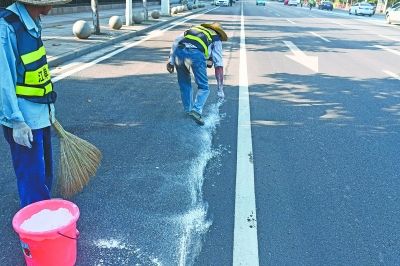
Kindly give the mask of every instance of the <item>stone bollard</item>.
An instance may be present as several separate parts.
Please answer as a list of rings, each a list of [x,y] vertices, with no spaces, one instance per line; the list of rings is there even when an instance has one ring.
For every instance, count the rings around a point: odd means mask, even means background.
[[[112,16],[111,18],[110,16],[109,23],[109,27],[113,29],[117,30],[121,29],[122,25],[122,19],[118,16]]]
[[[77,38],[82,39],[86,39],[91,35],[92,31],[92,29],[89,23],[83,20],[77,20],[73,25],[73,30],[72,28],[73,33]]]
[[[151,17],[154,19],[159,19],[160,17],[160,12],[156,10],[151,13]]]
[[[144,19],[144,13],[142,12],[138,12],[133,14],[133,19],[134,23],[139,24],[143,23]]]

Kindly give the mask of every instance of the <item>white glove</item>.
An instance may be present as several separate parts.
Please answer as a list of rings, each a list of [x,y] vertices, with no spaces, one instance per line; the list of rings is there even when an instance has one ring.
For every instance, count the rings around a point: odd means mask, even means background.
[[[224,99],[224,92],[222,88],[218,88],[217,94],[219,98]]]
[[[23,146],[30,148],[32,147],[31,142],[33,142],[33,136],[31,128],[24,122],[17,122],[13,123],[13,138],[16,143]]]

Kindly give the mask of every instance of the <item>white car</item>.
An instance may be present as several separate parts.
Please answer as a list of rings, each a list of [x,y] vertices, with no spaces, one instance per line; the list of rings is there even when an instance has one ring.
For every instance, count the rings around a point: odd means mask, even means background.
[[[397,24],[395,23],[400,23],[400,6],[396,7],[398,8],[394,8],[390,9],[386,15],[386,19],[387,23],[392,24],[392,23]]]
[[[229,0],[216,0],[215,3],[216,6],[229,6]]]
[[[296,5],[300,4],[300,0],[289,0],[288,2],[288,6],[298,6]]]
[[[400,7],[400,1],[395,3],[392,5],[393,6],[387,8],[386,11],[385,16],[387,17],[389,11],[393,9],[395,9],[399,7]]]
[[[374,7],[368,3],[363,2],[361,3],[357,3],[351,6],[351,7],[349,10],[349,14],[361,15],[365,15],[372,16],[374,13]]]

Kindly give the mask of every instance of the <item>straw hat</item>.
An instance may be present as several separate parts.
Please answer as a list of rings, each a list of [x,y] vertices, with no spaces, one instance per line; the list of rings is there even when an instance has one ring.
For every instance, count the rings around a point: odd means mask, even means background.
[[[70,2],[73,0],[17,0],[15,1],[30,5],[37,6],[52,6],[65,4]]]
[[[222,41],[227,41],[228,39],[227,35],[223,29],[220,23],[218,22],[214,22],[211,24],[201,24],[203,27],[211,29],[217,32],[220,36]]]

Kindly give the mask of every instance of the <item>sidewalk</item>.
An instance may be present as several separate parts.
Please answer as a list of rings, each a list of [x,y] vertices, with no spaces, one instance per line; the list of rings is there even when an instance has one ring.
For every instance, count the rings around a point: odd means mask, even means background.
[[[92,12],[86,12],[58,15],[50,15],[43,17],[42,22],[43,29],[42,32],[42,39],[46,48],[48,59],[49,67],[55,67],[65,62],[102,48],[145,33],[155,29],[171,22],[198,12],[204,11],[207,7],[186,11],[170,16],[162,16],[158,19],[151,18],[151,11],[156,10],[160,10],[162,6],[149,6],[149,20],[142,23],[129,26],[123,25],[120,30],[114,30],[108,27],[108,22],[110,17],[116,15],[120,16],[124,23],[125,20],[125,9],[99,10],[100,35],[92,35],[87,39],[79,39],[74,36],[72,30],[73,24],[78,20],[85,20],[92,26]],[[142,8],[134,8],[133,13],[142,11]]]

